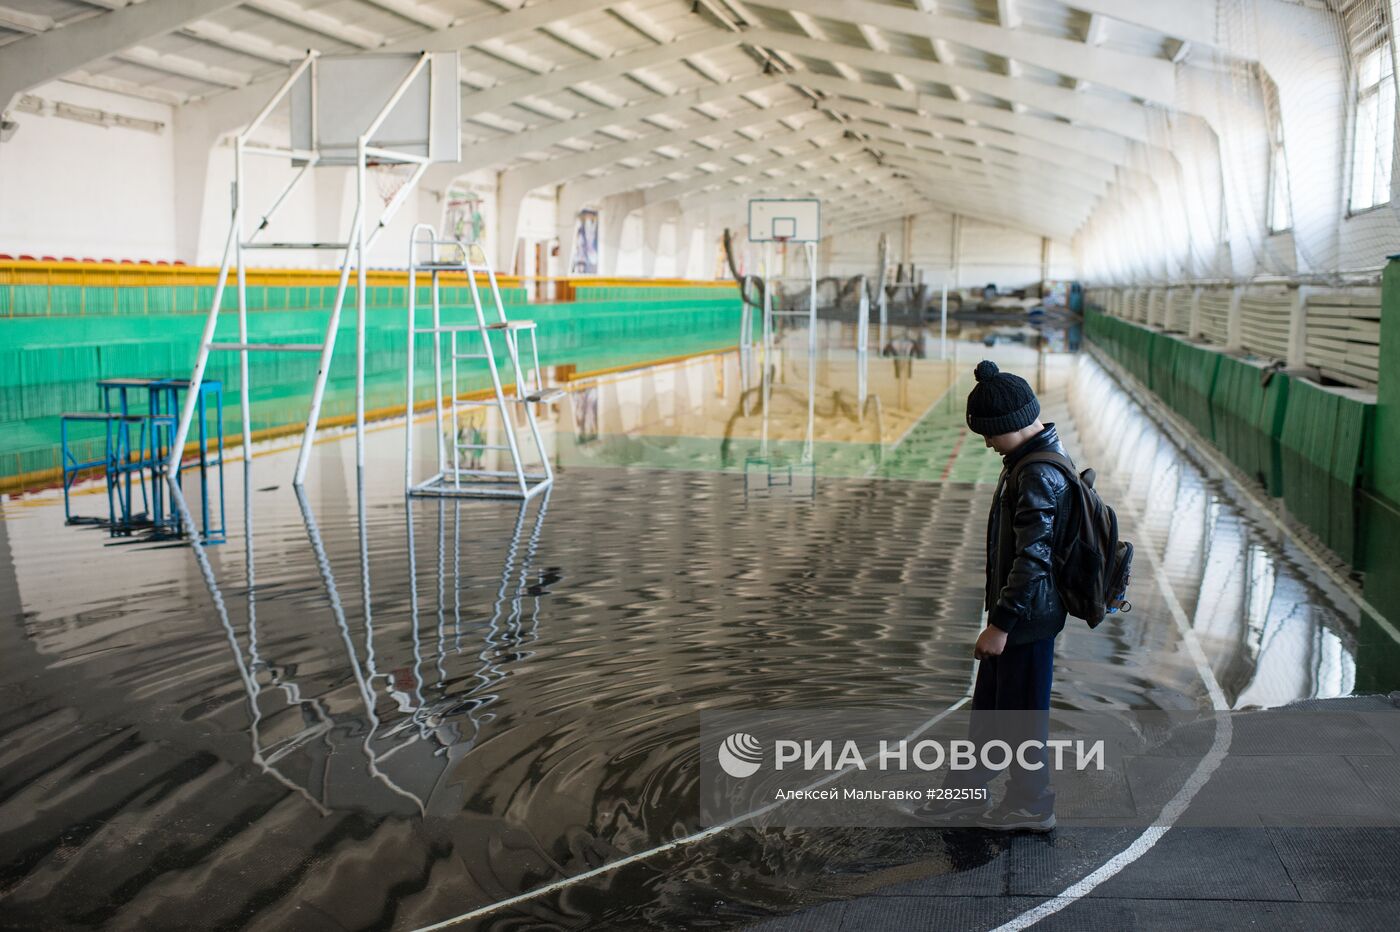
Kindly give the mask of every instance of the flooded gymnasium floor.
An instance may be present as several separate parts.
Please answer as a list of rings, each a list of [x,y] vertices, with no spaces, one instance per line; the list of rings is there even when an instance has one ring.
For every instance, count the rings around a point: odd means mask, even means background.
[[[1210,707],[1211,693],[1171,613],[1182,609],[1229,708],[1265,707],[1400,688],[1395,641],[1247,499],[1193,462],[1090,357],[964,343],[953,360],[872,357],[864,385],[851,355],[779,353],[766,388],[731,352],[578,382],[544,417],[559,480],[534,503],[404,499],[403,423],[373,427],[362,485],[348,434],[318,444],[302,500],[289,485],[295,450],[272,450],[228,471],[229,544],[204,549],[108,539],[103,531],[66,527],[55,495],[4,503],[0,532],[0,922],[18,928],[210,929],[416,929],[456,919],[462,929],[832,928],[994,927],[1054,898],[1132,843],[1137,832],[1057,833],[1049,839],[910,829],[702,831],[698,819],[698,714],[718,710],[859,706],[941,710],[967,693],[980,614],[985,516],[1000,460],[962,425],[972,364],[984,354],[1031,379],[1077,462],[1095,466],[1131,537],[1154,555],[1136,573],[1133,613],[1093,633],[1072,619],[1059,645],[1054,702],[1059,709]],[[1270,915],[1278,927],[1382,926],[1396,837],[1371,830],[1348,836],[1350,888],[1317,891],[1322,869],[1289,829],[1222,835],[1180,830],[1087,899],[1046,917],[1045,927],[1191,926],[1218,927]],[[1180,906],[1171,879],[1189,872],[1202,913]],[[433,420],[418,418],[418,451],[431,448]],[[458,432],[492,435],[496,424],[462,421]]]

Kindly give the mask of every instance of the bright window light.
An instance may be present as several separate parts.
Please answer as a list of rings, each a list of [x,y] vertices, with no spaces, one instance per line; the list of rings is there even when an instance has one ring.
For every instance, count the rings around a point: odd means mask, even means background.
[[[1356,100],[1351,175],[1350,209],[1352,213],[1390,202],[1396,119],[1396,90],[1393,53],[1394,29],[1392,16],[1392,25],[1386,29],[1382,39],[1362,54],[1357,64]]]

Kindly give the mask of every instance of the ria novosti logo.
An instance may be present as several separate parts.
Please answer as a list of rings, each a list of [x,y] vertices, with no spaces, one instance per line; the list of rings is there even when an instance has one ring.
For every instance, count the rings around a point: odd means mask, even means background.
[[[727,775],[734,778],[745,778],[754,774],[761,766],[763,752],[761,742],[752,735],[742,732],[737,732],[728,736],[720,746],[717,755],[720,766]]]

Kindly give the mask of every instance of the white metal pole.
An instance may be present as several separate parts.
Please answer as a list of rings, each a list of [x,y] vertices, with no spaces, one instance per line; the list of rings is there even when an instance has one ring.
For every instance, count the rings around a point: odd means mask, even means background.
[[[434,269],[431,274],[431,301],[433,328],[435,423],[437,455],[437,473],[440,478],[446,471],[446,452],[444,446],[444,417],[443,408],[442,353],[440,286],[439,270]]]
[[[226,243],[213,297],[213,304],[207,317],[190,382],[192,388],[201,384],[209,355],[209,344],[213,341],[218,318],[218,309],[225,291],[234,245],[237,239],[239,218],[236,197],[234,201],[233,217]],[[183,450],[200,394],[197,390],[188,390],[184,399],[179,423],[176,430],[166,467],[167,476],[172,482],[183,457]]]
[[[367,283],[365,253],[365,217],[367,169],[366,163],[365,142],[363,138],[359,141],[356,171],[357,196],[360,206],[354,231],[355,243],[355,259],[357,267],[356,397],[355,408],[356,464],[359,469],[364,468],[364,425],[365,403],[364,392],[366,311],[367,307]]]
[[[408,261],[407,325],[407,343],[406,352],[407,366],[405,442],[405,493],[411,492],[413,484],[413,433],[415,398],[415,341],[417,246],[418,231],[422,228],[421,224],[415,226],[411,234]],[[435,239],[435,233],[430,236]]]
[[[246,347],[248,341],[246,279],[243,252],[242,220],[244,212],[244,169],[243,154],[244,138],[240,135],[235,142],[235,193],[236,207],[234,224],[236,232],[234,255],[235,259],[238,308],[238,326],[239,342]],[[249,381],[249,355],[246,348],[239,352],[240,380],[240,407],[242,426],[242,457],[245,464],[251,463],[251,415]],[[192,384],[189,391],[198,392],[199,386]]]
[[[940,337],[941,342],[940,359],[947,360],[947,325],[948,307],[947,284],[946,277],[942,285],[941,294]]]
[[[351,244],[347,244],[342,262],[335,301],[323,342],[318,371],[307,421],[303,436],[293,480],[295,486],[303,486],[309,461],[310,452],[322,404],[345,298],[353,255]],[[363,204],[357,204],[351,229],[355,229],[363,212]]]
[[[805,242],[804,247],[809,269],[809,365],[814,366],[817,343],[816,333],[817,321],[817,286],[816,263],[816,244],[812,242]]]

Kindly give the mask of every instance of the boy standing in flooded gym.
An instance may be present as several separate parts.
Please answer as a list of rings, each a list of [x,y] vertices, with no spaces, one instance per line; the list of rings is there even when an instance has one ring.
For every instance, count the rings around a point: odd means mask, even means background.
[[[1065,626],[1067,614],[1052,578],[1058,516],[1070,513],[1070,484],[1062,470],[1046,462],[1030,462],[1018,471],[1017,464],[1034,452],[1065,453],[1054,424],[1041,423],[1039,401],[1027,381],[984,360],[975,369],[976,384],[967,398],[966,424],[1003,458],[1003,469],[990,507],[987,535],[986,596],[987,623],[976,639],[973,652],[980,663],[973,692],[970,737],[979,747],[994,738],[1007,739],[1010,728],[1018,739],[1046,739],[1056,637]],[[927,804],[921,814],[943,820],[1001,830],[1047,831],[1055,826],[1054,796],[1043,749],[1038,770],[1011,765],[1009,789],[1002,804],[988,811],[981,801],[949,800]],[[998,774],[980,767],[952,774],[948,786],[984,787]],[[1007,712],[1031,712],[1030,716],[1006,716]]]

